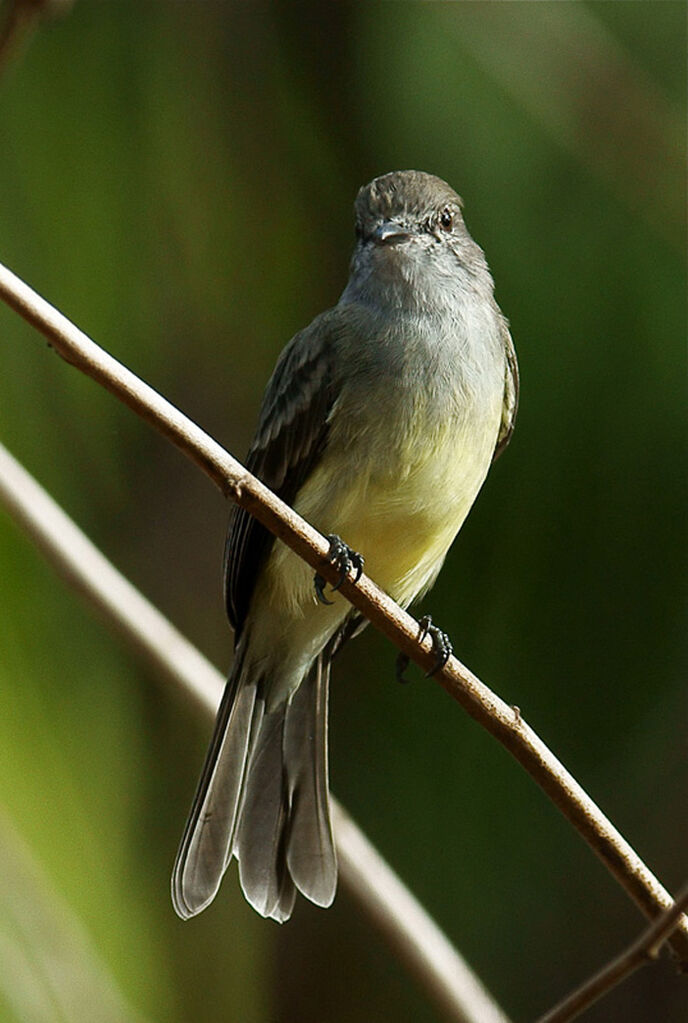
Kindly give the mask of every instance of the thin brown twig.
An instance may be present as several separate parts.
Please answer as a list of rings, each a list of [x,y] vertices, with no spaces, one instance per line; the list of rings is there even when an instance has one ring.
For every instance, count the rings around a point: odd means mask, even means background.
[[[19,463],[0,444],[0,501],[70,585],[87,597],[124,639],[149,661],[159,677],[178,686],[210,716],[216,713],[225,679],[127,579],[123,577]],[[446,1018],[454,1023],[508,1023],[508,1020],[457,951],[336,800],[332,798],[332,810],[342,882]]]
[[[675,903],[661,915],[627,948],[592,977],[577,988],[550,1010],[538,1019],[537,1023],[567,1023],[577,1017],[641,967],[656,959],[663,945],[678,925],[684,912],[688,907],[688,884],[677,895]]]
[[[222,490],[332,583],[338,582],[338,571],[327,558],[328,542],[201,429],[144,382],[102,349],[4,266],[0,266],[0,298],[41,332],[63,358],[90,376],[157,429],[206,472]],[[646,916],[653,920],[673,904],[671,896],[591,798],[525,721],[521,712],[505,703],[455,657],[451,657],[444,668],[434,676],[452,697],[517,759],[586,841]],[[345,578],[339,591],[405,654],[427,671],[433,669],[435,658],[430,638],[419,639],[419,623],[365,576],[355,583]],[[682,920],[670,938],[670,945],[681,964],[688,969],[688,921]]]

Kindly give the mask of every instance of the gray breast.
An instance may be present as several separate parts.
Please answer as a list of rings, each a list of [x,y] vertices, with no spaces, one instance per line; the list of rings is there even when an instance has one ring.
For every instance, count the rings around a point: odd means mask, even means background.
[[[368,310],[355,310],[355,329],[344,333],[339,342],[337,356],[342,382],[337,408],[347,421],[347,431],[351,440],[360,439],[372,431],[386,439],[390,448],[404,444],[409,431],[417,432],[421,416],[428,431],[443,427],[451,418],[460,421],[494,415],[495,401],[501,402],[504,385],[504,354],[497,311],[484,301],[478,302],[465,301],[450,314],[443,310],[432,313],[398,315],[393,322]]]

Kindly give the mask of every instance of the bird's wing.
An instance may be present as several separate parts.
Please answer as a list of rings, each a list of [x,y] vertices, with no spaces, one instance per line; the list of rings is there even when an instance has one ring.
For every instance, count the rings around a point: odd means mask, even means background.
[[[516,353],[506,320],[502,320],[502,337],[505,354],[505,382],[501,422],[494,454],[493,460],[497,458],[508,444],[513,433],[518,405],[519,391],[519,374]]]
[[[290,505],[325,446],[328,428],[328,416],[334,402],[333,359],[332,341],[337,321],[336,310],[331,310],[316,318],[306,329],[295,335],[281,354],[265,393],[255,437],[246,460],[246,467],[282,499]],[[259,569],[273,542],[273,536],[246,511],[235,505],[229,527],[225,550],[224,572],[227,613],[238,637],[244,622]]]

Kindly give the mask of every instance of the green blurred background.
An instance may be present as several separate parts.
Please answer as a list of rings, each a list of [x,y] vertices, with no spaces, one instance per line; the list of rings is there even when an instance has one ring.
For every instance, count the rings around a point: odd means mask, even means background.
[[[464,196],[467,226],[486,251],[519,353],[522,377],[521,409],[512,446],[500,459],[424,607],[451,633],[458,656],[527,717],[670,889],[686,877],[686,746],[685,173],[686,4],[682,3],[243,4],[79,1],[69,16],[44,26],[0,80],[0,259],[241,458],[248,445],[264,385],[282,344],[339,296],[353,238],[351,207],[358,186],[380,172],[413,167],[443,175]],[[166,688],[55,575],[4,512],[0,514],[0,805],[44,869],[52,889],[80,919],[134,1015],[153,1020],[264,1023],[434,1020],[436,1016],[343,889],[327,913],[302,903],[284,929],[258,918],[242,900],[233,868],[211,910],[187,924],[176,920],[168,897],[169,873],[211,726],[179,694]],[[640,914],[520,767],[432,682],[393,683],[394,650],[371,629],[337,661],[331,698],[331,787],[517,1022],[531,1019],[619,950],[644,925]],[[233,644],[223,613],[220,567],[227,508],[208,480],[129,411],[50,353],[42,339],[5,307],[0,308],[0,437],[120,568],[224,670]],[[638,974],[585,1017],[591,1021],[684,1021],[688,989],[666,962]],[[7,970],[0,995],[1,1023],[35,1019],[18,1009]]]

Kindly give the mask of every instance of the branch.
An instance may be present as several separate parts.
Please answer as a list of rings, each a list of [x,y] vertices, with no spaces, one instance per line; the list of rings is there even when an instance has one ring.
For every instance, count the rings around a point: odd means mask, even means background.
[[[151,663],[156,673],[190,695],[205,713],[214,717],[226,680],[127,579],[122,576],[18,462],[0,444],[0,500],[64,578],[102,612],[107,622]],[[331,801],[342,880],[363,909],[417,979],[428,995],[453,1023],[508,1023],[507,1019],[439,928],[363,835],[337,801]]]
[[[682,890],[677,897],[675,903],[654,921],[640,936],[637,940],[595,975],[574,991],[539,1019],[536,1023],[566,1023],[574,1019],[638,969],[657,958],[662,946],[678,925],[684,912],[688,907],[688,884]]]
[[[40,331],[61,356],[102,385],[157,429],[206,472],[219,487],[331,583],[338,582],[338,571],[327,558],[328,542],[187,417],[107,353],[5,267],[0,266],[0,298]],[[672,905],[671,896],[594,802],[525,721],[518,709],[507,705],[454,656],[435,677],[449,694],[515,757],[574,826],[648,918],[653,919]],[[405,654],[429,672],[435,661],[430,637],[419,642],[419,623],[400,608],[365,575],[355,584],[347,577],[339,591]],[[678,959],[688,968],[688,921],[681,921],[669,941]]]

